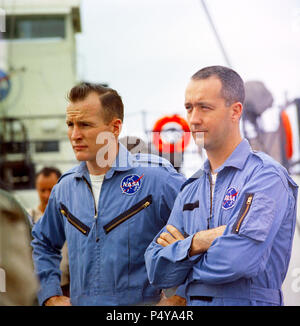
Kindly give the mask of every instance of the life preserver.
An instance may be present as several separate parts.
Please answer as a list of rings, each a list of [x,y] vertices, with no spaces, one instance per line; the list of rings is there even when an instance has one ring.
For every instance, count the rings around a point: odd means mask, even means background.
[[[286,157],[287,159],[291,159],[293,154],[293,137],[291,124],[287,113],[284,109],[282,112],[281,110],[281,119],[283,127],[285,138],[285,151]]]
[[[185,119],[176,114],[171,116],[166,116],[158,120],[155,124],[153,128],[153,143],[159,152],[183,152],[188,145],[190,140],[190,129]],[[164,126],[169,123],[174,123],[179,124],[183,132],[181,139],[175,143],[168,143],[163,141],[160,134]]]

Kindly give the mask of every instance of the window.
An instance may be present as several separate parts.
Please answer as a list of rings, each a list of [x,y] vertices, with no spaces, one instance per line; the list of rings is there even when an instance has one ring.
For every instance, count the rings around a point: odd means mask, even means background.
[[[35,150],[37,153],[52,152],[59,152],[59,142],[55,140],[51,141],[36,141],[35,144]]]
[[[29,15],[27,16],[6,16],[6,32],[1,34],[4,39],[23,39],[46,38],[65,38],[65,16],[61,15]]]

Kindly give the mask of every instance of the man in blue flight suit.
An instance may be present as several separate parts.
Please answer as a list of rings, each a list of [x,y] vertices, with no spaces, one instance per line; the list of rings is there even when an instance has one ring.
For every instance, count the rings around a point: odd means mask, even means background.
[[[33,228],[33,254],[36,271],[39,277],[41,286],[38,296],[40,304],[51,305],[125,305],[154,303],[160,299],[160,290],[149,284],[144,261],[144,253],[153,238],[166,223],[180,188],[186,179],[182,175],[177,173],[169,162],[156,156],[148,154],[131,154],[118,141],[123,119],[123,104],[120,96],[115,90],[95,84],[83,83],[72,88],[69,94],[70,103],[67,108],[66,119],[68,130],[68,135],[76,157],[82,163],[64,174],[53,189],[44,215]],[[59,265],[61,258],[61,249],[66,239],[68,246],[70,277],[70,298],[63,296],[60,287],[60,276]]]
[[[281,287],[288,268],[296,219],[297,186],[282,166],[264,153],[253,152],[247,141],[240,136],[239,121],[242,113],[244,96],[244,84],[239,75],[231,69],[220,66],[205,67],[193,75],[187,87],[185,97],[185,105],[188,121],[195,140],[202,142],[208,158],[202,169],[186,182],[176,200],[168,222],[146,250],[145,256],[148,275],[151,284],[163,288],[178,286],[177,295],[166,300],[165,305],[176,304],[176,298],[185,297],[188,305],[283,305]]]

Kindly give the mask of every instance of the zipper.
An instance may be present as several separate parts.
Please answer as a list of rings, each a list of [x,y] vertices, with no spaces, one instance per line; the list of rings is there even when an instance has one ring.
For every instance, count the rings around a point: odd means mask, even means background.
[[[241,225],[244,219],[248,212],[253,200],[254,194],[248,194],[247,198],[246,199],[245,204],[242,206],[246,206],[245,207],[242,214],[238,219],[238,221],[235,227],[235,233],[238,233]]]
[[[107,235],[107,233],[108,233],[119,225],[138,213],[142,210],[148,207],[152,202],[152,195],[149,195],[126,211],[121,214],[103,227]]]
[[[91,192],[93,198],[94,204],[94,218],[97,218],[97,210],[96,203],[92,188],[88,181],[87,181],[85,177],[83,177],[83,179],[87,185],[89,189]]]
[[[97,229],[98,213],[96,205],[96,203],[93,191],[91,186],[87,179],[83,176],[83,179],[87,185],[92,195],[92,196],[94,203],[94,211],[95,227],[95,241],[97,242],[99,241],[99,237],[97,237]]]
[[[69,212],[68,211],[66,207],[62,204],[61,203],[61,207],[60,211],[67,219],[69,223],[70,223],[81,232],[85,235],[87,236],[89,234],[90,228],[79,220]]]
[[[210,229],[210,222],[212,218],[212,194],[213,196],[212,191],[212,178],[210,174],[207,176],[209,177],[210,189],[210,215],[208,219],[207,217],[207,229]]]

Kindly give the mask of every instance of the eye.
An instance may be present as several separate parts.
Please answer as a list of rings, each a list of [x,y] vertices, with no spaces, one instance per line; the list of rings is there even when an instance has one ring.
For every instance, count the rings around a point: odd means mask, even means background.
[[[73,123],[71,121],[67,121],[66,123],[68,127],[74,126],[73,125]]]
[[[80,128],[81,127],[87,127],[91,126],[91,123],[87,122],[83,122],[85,121],[79,123]]]

